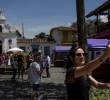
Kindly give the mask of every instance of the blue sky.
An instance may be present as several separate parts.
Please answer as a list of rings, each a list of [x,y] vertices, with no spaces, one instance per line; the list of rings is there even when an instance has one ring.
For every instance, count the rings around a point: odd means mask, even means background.
[[[69,26],[73,23],[72,22],[76,21],[77,18],[76,13],[76,0],[0,0],[0,8],[2,8],[7,19],[7,23],[11,24],[12,25],[20,28],[21,29],[23,23],[24,27],[24,31],[25,37],[30,38],[32,38],[37,34],[41,32],[44,32],[48,34],[51,28],[59,26]],[[85,0],[85,14],[87,14],[92,10],[93,10],[104,2],[106,0]]]

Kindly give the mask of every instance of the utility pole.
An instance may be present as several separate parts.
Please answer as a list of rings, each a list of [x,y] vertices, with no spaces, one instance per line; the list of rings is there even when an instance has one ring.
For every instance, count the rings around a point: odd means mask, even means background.
[[[24,24],[22,24],[22,34],[24,40]]]
[[[87,48],[87,35],[85,29],[85,11],[84,0],[76,0],[76,4],[77,16],[77,22],[78,36],[78,45],[82,47],[82,49],[83,47],[86,52]]]

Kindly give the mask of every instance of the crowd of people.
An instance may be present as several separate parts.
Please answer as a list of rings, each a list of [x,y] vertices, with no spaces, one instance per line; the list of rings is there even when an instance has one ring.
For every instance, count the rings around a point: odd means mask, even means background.
[[[39,97],[39,92],[40,82],[42,75],[43,72],[45,71],[46,74],[45,75],[48,79],[50,76],[50,69],[51,59],[49,55],[47,55],[43,56],[41,52],[31,53],[31,52],[27,54],[24,52],[18,52],[12,53],[14,52],[10,52],[8,53],[4,54],[6,53],[0,55],[0,63],[1,65],[4,64],[7,66],[10,66],[11,70],[12,68],[12,73],[11,82],[13,83],[17,83],[15,82],[19,81],[23,82],[24,78],[24,76],[25,72],[26,72],[28,76],[27,80],[31,85],[33,90],[32,95],[32,100],[33,100],[37,97]]]
[[[110,83],[105,83],[99,82],[95,79],[92,77],[91,73],[103,63],[106,59],[110,57],[110,45],[109,43],[106,49],[103,54],[102,54],[96,58],[88,62],[86,62],[86,54],[84,50],[80,47],[78,47],[72,46],[72,47],[69,52],[68,58],[65,65],[66,69],[65,82],[65,84],[67,92],[67,100],[75,100],[73,99],[80,100],[89,100],[90,87],[93,86],[97,88],[110,88]],[[8,59],[6,60],[4,56],[4,61],[1,63],[5,63],[8,65],[12,67],[12,72],[13,72],[11,80],[14,82],[17,80],[15,79],[19,79],[23,80],[23,76],[26,69],[28,73],[28,78],[33,90],[32,95],[32,100],[35,100],[37,96],[38,98],[39,96],[39,90],[41,77],[44,70],[46,71],[46,77],[51,77],[49,69],[50,69],[51,59],[49,56],[50,55],[42,56],[41,52],[38,52],[34,54],[31,53],[27,55],[22,55],[24,54],[20,52],[18,53],[10,53],[6,58]],[[17,73],[18,73],[18,77],[16,78]],[[25,64],[26,61],[26,66]]]
[[[50,77],[50,73],[49,71],[51,60],[50,56],[48,55],[43,56],[41,53],[42,52],[37,52],[36,54],[32,53],[31,52],[27,54],[24,52],[18,52],[14,53],[10,52],[8,53],[4,53],[0,55],[0,65],[5,64],[3,65],[10,66],[12,69],[12,80],[13,82],[17,80],[18,79],[19,79],[23,80],[24,74],[24,73],[28,71],[29,66],[30,68],[31,61],[32,63],[34,59],[34,55],[41,54],[40,63],[39,61],[42,72],[45,70],[46,72],[46,77]],[[6,66],[5,68],[7,68]]]

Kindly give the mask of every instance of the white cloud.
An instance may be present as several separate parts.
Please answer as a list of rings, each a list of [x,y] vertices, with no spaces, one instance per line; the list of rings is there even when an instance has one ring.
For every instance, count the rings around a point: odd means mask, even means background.
[[[72,22],[73,21],[67,20],[69,19],[67,15],[66,17],[60,16],[48,16],[50,17],[40,18],[35,19],[33,18],[34,19],[28,18],[23,19],[23,22],[22,20],[24,27],[24,33],[25,37],[29,38],[33,38],[33,37],[41,32],[45,32],[45,33],[49,34],[49,33],[51,29],[52,28],[60,26],[70,26]],[[20,32],[22,32],[22,24],[17,25],[18,23],[17,24],[16,22],[16,26],[20,26],[19,27]]]
[[[100,18],[101,21],[105,23],[109,21],[108,20],[107,16],[101,15]]]

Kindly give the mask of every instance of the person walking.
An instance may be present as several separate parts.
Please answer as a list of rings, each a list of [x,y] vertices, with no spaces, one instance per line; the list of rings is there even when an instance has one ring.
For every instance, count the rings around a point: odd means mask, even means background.
[[[75,48],[74,45],[69,52],[68,60],[66,66],[66,71],[65,82],[67,93],[68,99],[66,100],[89,100],[89,96],[90,88],[91,85],[95,86],[97,88],[110,88],[110,83],[105,83],[99,82],[95,79],[92,77],[90,73],[100,66],[106,59],[110,57],[110,45],[109,43],[106,49],[103,54],[102,54],[98,57],[97,58],[92,60],[87,63],[86,62],[86,54],[82,48],[80,47]]]
[[[51,60],[49,56],[48,57],[47,55],[45,64],[46,72],[47,77],[50,77],[50,68]]]
[[[11,65],[12,69],[12,79],[11,77],[12,82],[15,82],[16,80],[17,68],[17,59],[16,54],[12,54],[10,58]]]
[[[25,69],[24,66],[24,57],[22,53],[20,53],[17,55],[18,67],[18,79],[20,79],[20,76],[22,81],[23,81]]]
[[[34,55],[34,59],[32,63],[30,65],[28,73],[29,79],[29,81],[32,86],[33,91],[32,94],[32,100],[36,100],[36,96],[38,99],[40,97],[39,92],[40,83],[41,77],[41,71],[39,62],[40,60],[40,55]]]

